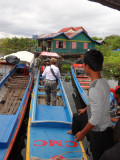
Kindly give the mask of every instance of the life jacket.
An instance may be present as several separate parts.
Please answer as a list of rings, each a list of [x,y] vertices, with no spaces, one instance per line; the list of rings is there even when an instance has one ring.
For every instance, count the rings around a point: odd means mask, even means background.
[[[45,68],[45,66],[41,66],[41,74],[42,74]]]

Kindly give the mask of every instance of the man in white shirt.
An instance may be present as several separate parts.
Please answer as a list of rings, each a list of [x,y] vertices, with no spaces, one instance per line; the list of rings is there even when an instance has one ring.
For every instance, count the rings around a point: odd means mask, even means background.
[[[57,84],[56,79],[59,79],[60,77],[60,73],[59,68],[55,65],[57,65],[57,60],[55,58],[51,58],[50,63],[51,65],[46,67],[43,73],[42,74],[43,78],[45,75],[45,84],[46,100],[46,104],[49,105],[50,105],[50,101],[51,101],[53,106],[57,105],[56,104],[57,88]],[[51,68],[53,69],[54,74],[52,73]]]

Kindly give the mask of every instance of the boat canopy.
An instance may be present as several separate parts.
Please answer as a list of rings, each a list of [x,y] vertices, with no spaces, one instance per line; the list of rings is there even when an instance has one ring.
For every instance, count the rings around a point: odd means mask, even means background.
[[[54,52],[48,52],[45,51],[41,52],[41,53],[39,57],[44,56],[52,57],[59,58],[61,57],[56,53]]]
[[[34,54],[30,52],[26,51],[20,51],[15,53],[14,53],[4,56],[4,60],[5,59],[7,58],[5,57],[12,56],[10,55],[18,57],[20,60],[20,62],[24,62],[29,63],[30,66],[30,68],[34,61]]]

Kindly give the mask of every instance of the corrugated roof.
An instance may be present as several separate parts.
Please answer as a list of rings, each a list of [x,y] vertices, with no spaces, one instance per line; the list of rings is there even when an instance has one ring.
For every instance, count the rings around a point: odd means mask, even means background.
[[[70,29],[73,29],[73,27],[67,27],[69,28],[64,28],[59,31],[59,33],[66,32]]]
[[[88,34],[86,30],[82,27],[67,27],[69,28],[64,28],[59,31],[59,33],[65,32],[69,32],[70,29],[74,30],[72,31],[75,32],[73,31],[83,30]]]
[[[51,39],[56,37],[60,35],[63,35],[67,37],[65,38],[71,39],[78,35],[79,34],[83,32],[93,41],[97,43],[100,43],[94,40],[88,35],[86,31],[81,28],[79,28],[79,30],[72,32],[67,32],[55,33],[51,33],[47,35],[45,34],[43,34],[39,36],[38,35],[38,39]],[[69,28],[70,28],[70,27],[69,26]],[[77,26],[77,28],[78,28],[78,27]]]
[[[68,38],[71,39],[77,35],[84,30],[79,30],[81,31],[69,32],[64,33],[68,36],[66,37],[70,37]]]
[[[55,38],[57,36],[61,34],[62,33],[52,33],[48,34],[43,34],[38,36],[38,39],[44,39],[51,38]]]
[[[48,39],[57,37],[58,35],[62,35],[62,34],[66,36],[68,39],[72,39],[73,37],[77,35],[84,30],[82,30],[81,28],[81,30],[72,32],[67,32],[63,33],[65,32],[59,33],[53,33],[46,35],[41,35],[37,38],[40,39],[47,39],[48,37]]]

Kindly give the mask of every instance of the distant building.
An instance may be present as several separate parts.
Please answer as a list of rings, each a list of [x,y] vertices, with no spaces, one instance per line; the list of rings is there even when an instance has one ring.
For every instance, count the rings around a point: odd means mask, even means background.
[[[84,54],[87,50],[91,49],[95,49],[96,44],[97,45],[98,45],[102,44],[92,39],[88,34],[86,30],[82,27],[78,27],[72,28],[74,27],[70,27],[68,28],[64,28],[59,31],[60,32],[55,33],[51,33],[46,35],[46,34],[39,35],[37,39],[38,43],[38,47],[37,51],[41,52],[42,51],[56,52],[62,55],[62,54],[66,55],[71,54]]]

